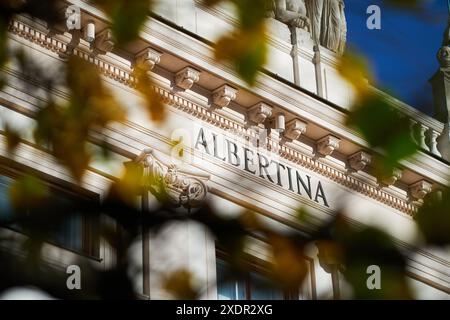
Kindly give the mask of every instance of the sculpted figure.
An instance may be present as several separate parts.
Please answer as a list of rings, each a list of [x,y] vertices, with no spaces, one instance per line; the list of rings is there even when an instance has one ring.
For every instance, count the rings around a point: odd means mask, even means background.
[[[345,48],[347,28],[344,10],[344,0],[306,0],[306,4],[309,17],[311,21],[311,26],[312,36],[315,41],[325,47],[337,53],[344,53]]]
[[[307,16],[307,12],[304,0],[274,0],[273,5],[273,14],[276,19],[291,26],[292,26],[308,30],[310,30],[310,24],[309,19]]]
[[[323,10],[324,0],[305,0],[308,14],[311,24],[311,31],[312,37],[315,42],[320,44],[320,39],[322,20],[322,14]]]

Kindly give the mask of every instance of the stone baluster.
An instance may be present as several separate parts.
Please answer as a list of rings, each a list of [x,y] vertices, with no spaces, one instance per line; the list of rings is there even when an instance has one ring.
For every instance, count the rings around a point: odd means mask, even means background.
[[[410,119],[410,131],[412,140],[417,143],[418,140],[416,134],[417,130],[416,127],[418,123],[418,122],[413,119]]]
[[[418,123],[417,125],[416,134],[417,132],[417,137],[416,141],[419,147],[425,150],[429,151],[429,149],[426,142],[426,133],[428,129],[428,127],[421,123]]]
[[[430,127],[427,131],[426,136],[427,134],[427,144],[431,153],[437,156],[441,157],[441,154],[438,149],[438,139],[440,135],[439,132],[431,128]]]
[[[445,122],[444,126],[444,130],[443,131],[437,139],[437,146],[438,150],[442,156],[445,160],[450,161],[450,131],[449,124]]]

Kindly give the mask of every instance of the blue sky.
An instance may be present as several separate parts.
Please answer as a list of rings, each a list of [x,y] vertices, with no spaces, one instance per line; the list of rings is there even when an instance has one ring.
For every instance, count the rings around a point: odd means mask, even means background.
[[[429,114],[433,114],[431,87],[427,82],[438,68],[436,54],[441,44],[448,17],[447,0],[426,0],[422,10],[413,12],[387,6],[380,0],[346,0],[346,14],[348,26],[348,45],[366,56],[371,64],[377,81],[376,86],[418,109]],[[381,30],[370,30],[366,28],[367,7],[372,4],[380,5],[381,11]]]

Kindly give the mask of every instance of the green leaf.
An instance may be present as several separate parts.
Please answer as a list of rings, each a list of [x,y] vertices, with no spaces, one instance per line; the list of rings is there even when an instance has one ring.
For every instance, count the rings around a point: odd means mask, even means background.
[[[415,217],[418,226],[425,238],[427,244],[442,246],[450,244],[450,191],[447,187],[444,191],[437,191],[430,194],[425,198],[425,202],[419,209]]]
[[[116,42],[118,46],[127,44],[138,38],[141,29],[143,24],[147,19],[153,2],[152,0],[93,0],[92,2],[100,6],[110,17],[112,21],[111,29],[113,33]]]
[[[360,132],[368,142],[372,148],[379,148],[384,152],[383,156],[378,159],[379,170],[385,172],[389,172],[397,165],[399,161],[412,155],[417,151],[417,146],[412,137],[409,119],[400,114],[391,104],[390,102],[378,95],[372,95],[366,97],[355,106],[355,110],[350,113],[347,124]]]

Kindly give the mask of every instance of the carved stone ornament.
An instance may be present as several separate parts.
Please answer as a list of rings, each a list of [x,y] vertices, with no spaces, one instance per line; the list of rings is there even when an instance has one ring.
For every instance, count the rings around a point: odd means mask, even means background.
[[[410,192],[412,197],[417,200],[422,200],[426,195],[432,191],[432,184],[424,180],[415,183],[410,186]]]
[[[268,17],[273,17],[278,20],[292,27],[296,27],[310,31],[310,22],[307,13],[306,6],[304,0],[273,0],[266,15]]]
[[[391,186],[395,184],[402,176],[402,170],[397,168],[394,168],[391,174],[380,178],[380,185],[383,186]]]
[[[141,163],[144,167],[144,184],[153,185],[158,184],[163,186],[168,196],[171,203],[177,207],[182,206],[186,208],[192,208],[200,206],[206,198],[208,192],[208,188],[206,182],[210,179],[210,175],[204,175],[197,173],[193,173],[179,168],[173,164],[166,164],[156,156],[152,149],[146,149],[137,157],[136,162]]]
[[[450,47],[446,46],[442,46],[438,52],[437,57],[441,67],[444,68],[449,68],[450,66]]]
[[[307,127],[307,123],[304,122],[298,119],[293,119],[286,124],[286,128],[283,134],[284,138],[285,138],[292,141],[299,139],[302,134],[306,133]]]
[[[97,35],[94,41],[93,45],[93,49],[94,53],[99,54],[105,54],[112,51],[114,47],[114,44],[112,32],[110,29],[105,29]]]
[[[136,66],[141,69],[147,71],[149,71],[153,69],[155,65],[157,65],[160,61],[162,55],[163,54],[151,48],[148,48],[136,56]]]
[[[212,98],[214,106],[221,108],[227,107],[230,103],[232,101],[236,99],[237,94],[238,90],[228,85],[224,85],[220,87],[213,91]]]
[[[356,153],[350,156],[349,155],[348,161],[350,168],[355,171],[360,171],[364,169],[365,167],[371,163],[372,159],[371,155],[363,151],[360,151]]]
[[[317,144],[317,151],[320,155],[325,156],[331,155],[335,150],[339,148],[340,144],[340,139],[331,135],[328,135],[318,141]]]
[[[259,103],[255,105],[256,106],[251,107],[247,114],[248,121],[253,124],[258,125],[263,123],[269,118],[272,116],[272,112],[273,108],[270,106],[262,102]]]
[[[199,81],[200,77],[200,71],[197,70],[191,67],[185,67],[176,74],[175,79],[175,85],[180,88],[186,90],[187,90],[191,89],[194,84],[195,83]]]

